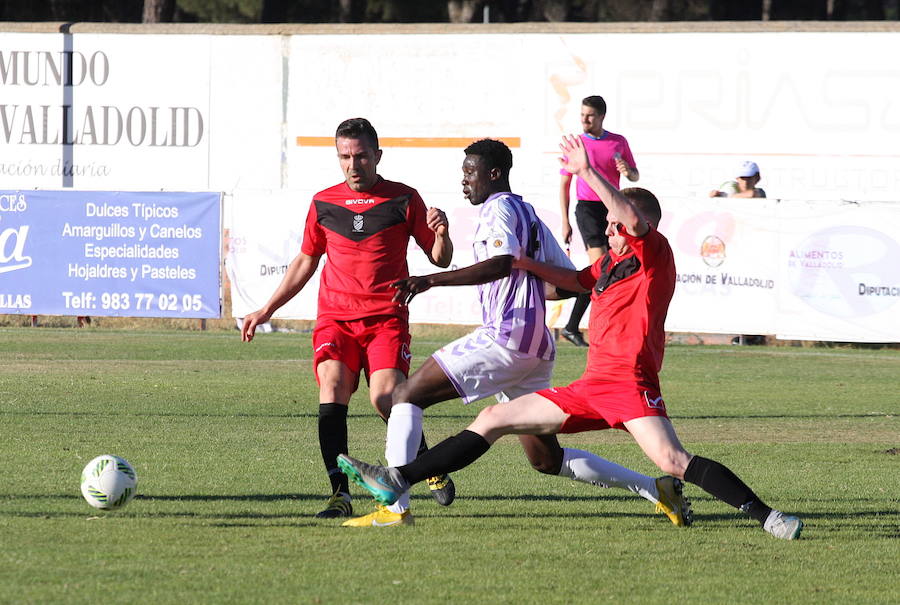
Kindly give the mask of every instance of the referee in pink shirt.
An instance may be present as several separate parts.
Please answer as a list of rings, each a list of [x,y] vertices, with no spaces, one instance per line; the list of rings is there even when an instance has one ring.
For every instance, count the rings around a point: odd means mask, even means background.
[[[583,131],[581,137],[591,165],[613,185],[619,189],[620,175],[624,175],[629,181],[636,182],[640,176],[626,137],[604,130],[603,125],[606,114],[606,101],[600,96],[590,96],[582,99],[581,120]],[[605,233],[607,209],[593,190],[581,178],[576,178],[576,193],[578,202],[574,214],[591,264],[604,255],[608,249],[608,240]],[[567,324],[561,333],[564,338],[576,346],[588,346],[578,326],[590,303],[589,292],[577,297]],[[560,205],[562,221],[562,238],[567,245],[571,243],[572,229],[569,219],[570,195],[572,174],[562,169],[560,187]]]

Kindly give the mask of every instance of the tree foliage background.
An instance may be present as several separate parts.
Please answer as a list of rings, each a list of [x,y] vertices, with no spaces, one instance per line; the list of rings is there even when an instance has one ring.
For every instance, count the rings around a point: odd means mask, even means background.
[[[561,21],[587,22],[650,21],[789,20],[897,20],[900,15],[900,0],[42,0],[0,0],[0,21],[177,22],[246,23],[296,23],[455,22],[459,23],[482,22],[487,15],[491,22]]]

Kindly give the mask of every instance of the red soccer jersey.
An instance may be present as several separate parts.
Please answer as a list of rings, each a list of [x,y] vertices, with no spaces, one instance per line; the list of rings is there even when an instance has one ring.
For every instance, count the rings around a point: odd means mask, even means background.
[[[436,237],[426,224],[426,206],[417,191],[401,183],[379,178],[374,187],[366,192],[354,192],[344,182],[315,194],[308,213],[301,250],[309,256],[328,255],[322,270],[318,298],[318,317],[342,320],[350,320],[377,315],[391,315],[408,319],[407,308],[391,301],[395,291],[389,284],[409,276],[406,257],[409,239],[411,235],[423,250],[430,253]]]
[[[666,238],[652,227],[643,237],[633,237],[620,230],[627,239],[631,251],[620,257],[610,251],[593,265],[579,272],[578,279],[583,287],[592,288],[588,359],[583,378],[610,382],[619,381],[636,382],[646,388],[659,391],[658,375],[663,361],[665,342],[664,322],[675,285],[675,269],[673,253]]]

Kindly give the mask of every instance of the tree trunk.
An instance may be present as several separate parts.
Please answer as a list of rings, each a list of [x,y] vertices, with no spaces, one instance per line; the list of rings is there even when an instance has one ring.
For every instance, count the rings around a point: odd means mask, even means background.
[[[671,6],[671,0],[653,0],[652,3],[648,20],[652,22],[658,22],[670,20]]]
[[[471,23],[476,12],[482,3],[480,0],[448,0],[447,4],[449,20],[452,23]]]
[[[568,16],[569,0],[539,0],[538,4],[541,4],[541,14],[548,22],[563,22],[567,20]]]
[[[174,16],[175,0],[144,0],[142,23],[161,23],[172,22]]]

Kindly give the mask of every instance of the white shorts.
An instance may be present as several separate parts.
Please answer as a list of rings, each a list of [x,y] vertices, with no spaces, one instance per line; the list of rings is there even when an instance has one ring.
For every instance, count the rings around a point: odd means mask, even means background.
[[[493,395],[501,403],[517,397],[550,387],[554,362],[509,349],[475,332],[448,344],[434,353],[433,357],[452,383],[466,404]]]

